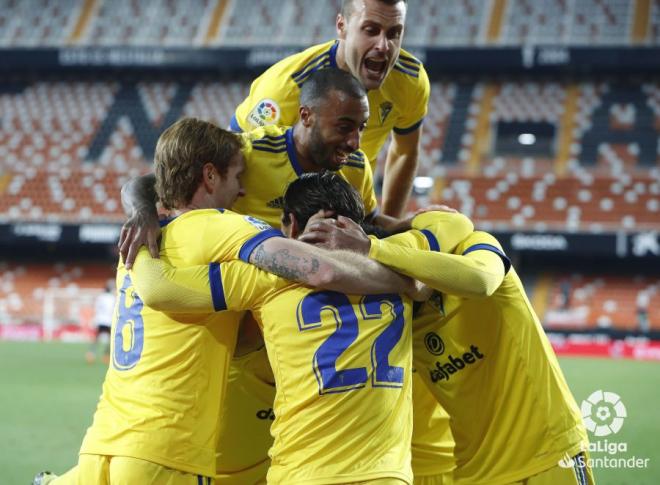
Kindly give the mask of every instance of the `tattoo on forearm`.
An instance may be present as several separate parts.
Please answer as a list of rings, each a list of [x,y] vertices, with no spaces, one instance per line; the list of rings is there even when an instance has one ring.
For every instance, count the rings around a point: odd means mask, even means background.
[[[318,273],[320,267],[320,263],[319,259],[313,256],[307,257],[300,257],[293,255],[286,249],[281,249],[274,252],[267,252],[261,244],[255,251],[253,255],[253,263],[260,268],[284,278],[297,281],[304,281],[306,277]]]

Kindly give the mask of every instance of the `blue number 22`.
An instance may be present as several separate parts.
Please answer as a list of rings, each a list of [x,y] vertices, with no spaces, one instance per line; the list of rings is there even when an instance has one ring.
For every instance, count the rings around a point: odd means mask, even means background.
[[[126,275],[121,288],[118,306],[118,314],[114,337],[113,367],[118,370],[123,371],[133,368],[141,358],[144,341],[144,325],[141,313],[143,306],[143,302],[133,290],[130,276]],[[129,296],[129,304],[127,307],[127,293]]]
[[[340,370],[336,369],[336,361],[345,350],[357,339],[359,331],[358,318],[347,296],[330,290],[308,294],[298,305],[298,323],[301,331],[321,327],[321,313],[328,310],[334,317],[336,329],[321,345],[314,355],[313,367],[319,386],[319,394],[343,392],[364,387],[369,379],[366,367],[359,367]],[[382,318],[381,303],[390,306],[391,321],[377,337],[371,346],[371,361],[374,372],[372,378],[372,387],[390,387],[401,388],[403,381],[403,368],[389,365],[389,354],[401,338],[404,326],[403,304],[399,295],[393,294],[366,296],[360,304],[362,321]]]

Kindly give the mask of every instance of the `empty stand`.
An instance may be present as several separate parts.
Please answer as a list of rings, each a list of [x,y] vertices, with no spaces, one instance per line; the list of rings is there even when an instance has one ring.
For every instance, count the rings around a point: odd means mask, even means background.
[[[19,264],[8,262],[0,262],[0,324],[41,324],[44,317],[44,301],[49,290],[54,289],[71,292],[68,308],[58,312],[58,324],[74,323],[90,325],[89,321],[81,321],[80,305],[76,303],[76,294],[82,289],[97,289],[100,293],[108,280],[114,278],[114,266],[110,264],[79,263],[71,264]],[[85,318],[89,319],[91,315],[87,314]]]
[[[247,93],[248,84],[236,82],[199,82],[190,87],[184,83],[142,82],[109,82],[103,81],[73,82],[59,81],[26,83],[10,93],[0,94],[0,173],[2,180],[0,187],[0,221],[20,220],[69,222],[122,221],[123,217],[119,199],[119,189],[128,178],[150,170],[156,139],[162,130],[181,116],[192,116],[227,125],[235,107]]]
[[[660,282],[657,278],[641,276],[626,276],[570,274],[555,276],[549,296],[549,306],[543,322],[550,329],[603,329],[636,330],[640,329],[638,310],[638,303],[644,302],[647,307],[649,328],[656,331],[660,329]],[[640,292],[647,296],[640,298]]]
[[[135,46],[191,46],[200,45],[203,41],[203,20],[208,17],[216,2],[211,0],[191,0],[184,2],[172,0],[107,0],[101,1],[97,12],[88,23],[81,37],[80,43],[102,46],[128,45]]]
[[[228,11],[225,15],[218,37],[212,40],[213,45],[258,45],[262,46],[279,45],[293,46],[298,45],[311,45],[336,38],[335,19],[340,7],[340,1],[311,2],[300,0],[284,2],[273,8],[273,3],[267,0],[235,0],[230,3]]]
[[[407,27],[405,35],[405,45],[416,46],[436,45],[441,46],[465,46],[480,45],[486,43],[486,35],[492,0],[456,0],[439,2],[433,1],[409,2],[409,10],[407,16]]]
[[[503,30],[499,42],[506,45],[534,44],[567,45],[626,45],[630,43],[634,3],[627,0],[546,0],[541,2],[533,0],[508,0]]]
[[[522,177],[512,171],[503,176],[490,177],[484,176],[472,177],[449,176],[442,179],[442,189],[434,202],[441,202],[453,206],[473,219],[476,225],[488,229],[529,228],[540,230],[578,230],[587,231],[649,229],[657,229],[659,217],[660,181],[647,177],[628,177],[623,179],[596,177],[573,177],[559,178],[550,173],[542,177]]]
[[[84,0],[0,0],[0,45],[6,47],[37,47],[65,45],[73,30]]]

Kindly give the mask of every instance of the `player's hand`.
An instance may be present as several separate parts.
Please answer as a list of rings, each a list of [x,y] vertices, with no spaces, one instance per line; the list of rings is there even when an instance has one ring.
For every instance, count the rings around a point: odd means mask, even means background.
[[[139,249],[142,245],[146,245],[152,257],[159,258],[159,249],[158,240],[160,236],[160,227],[157,215],[149,211],[144,211],[138,210],[126,221],[122,227],[118,244],[120,254],[124,262],[126,269],[131,269],[137,255]]]
[[[352,220],[344,216],[340,216],[336,219],[326,218],[324,214],[316,214],[308,222],[304,232],[298,239],[302,241],[314,244],[329,249],[342,249],[351,250],[363,254],[368,254],[371,244],[371,242],[360,226]]]

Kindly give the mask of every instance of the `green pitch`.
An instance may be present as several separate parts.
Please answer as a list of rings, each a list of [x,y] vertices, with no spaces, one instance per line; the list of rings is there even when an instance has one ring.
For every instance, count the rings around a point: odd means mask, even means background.
[[[45,470],[61,473],[76,463],[78,450],[85,431],[90,423],[100,391],[105,369],[102,364],[88,365],[83,358],[87,346],[78,344],[0,342],[0,387],[2,394],[0,401],[0,483],[10,485],[28,484],[37,472]],[[606,438],[610,446],[614,443],[626,443],[627,450],[610,455],[605,452],[592,452],[592,458],[608,458],[608,464],[633,457],[648,460],[648,468],[631,469],[595,467],[597,483],[604,485],[654,485],[660,482],[660,452],[657,445],[660,434],[660,422],[658,400],[660,392],[660,364],[654,363],[592,359],[562,359],[561,364],[577,401],[581,402],[598,389],[614,392],[620,396],[627,409],[628,416],[619,432]],[[601,447],[607,446],[602,437]]]

